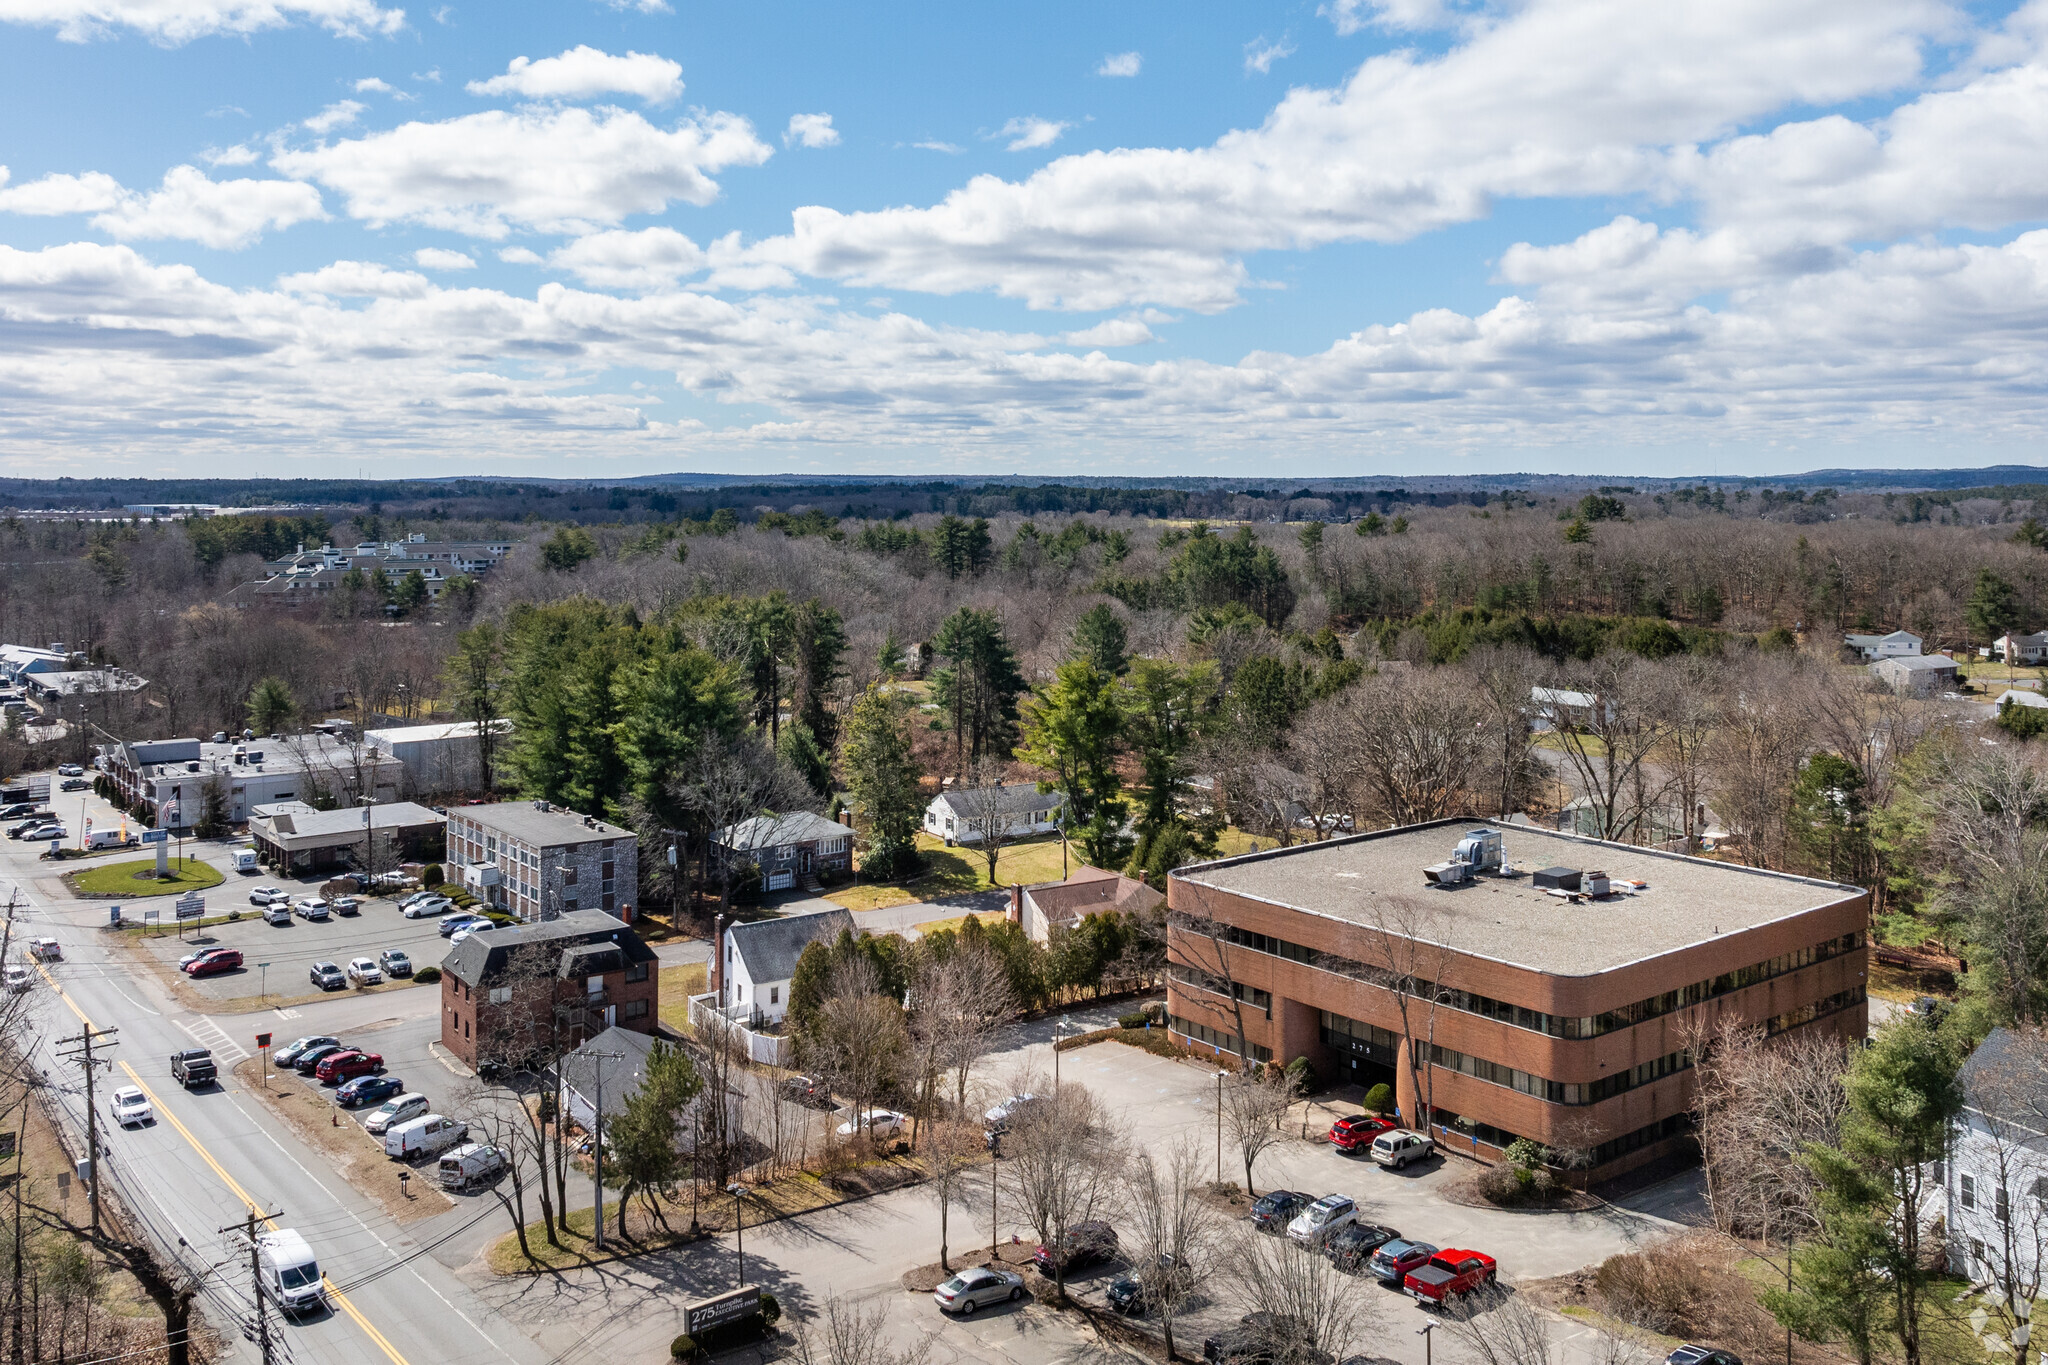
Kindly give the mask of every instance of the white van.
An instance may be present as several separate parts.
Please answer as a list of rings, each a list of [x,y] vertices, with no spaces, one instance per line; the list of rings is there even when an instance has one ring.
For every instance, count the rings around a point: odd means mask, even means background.
[[[86,834],[84,847],[88,851],[125,847],[138,841],[131,837],[124,837],[119,828],[94,829]]]
[[[322,1275],[309,1245],[300,1233],[289,1229],[260,1233],[257,1238],[258,1272],[262,1289],[288,1315],[299,1315],[324,1307],[326,1303]]]
[[[388,1129],[383,1138],[383,1147],[388,1157],[403,1160],[436,1155],[467,1139],[467,1123],[435,1114],[428,1114]]]
[[[439,1183],[445,1191],[465,1191],[493,1180],[505,1170],[506,1160],[501,1149],[489,1145],[468,1143],[454,1149],[441,1157],[437,1167]]]
[[[233,870],[237,873],[253,875],[260,871],[256,852],[251,848],[234,851],[232,858]]]

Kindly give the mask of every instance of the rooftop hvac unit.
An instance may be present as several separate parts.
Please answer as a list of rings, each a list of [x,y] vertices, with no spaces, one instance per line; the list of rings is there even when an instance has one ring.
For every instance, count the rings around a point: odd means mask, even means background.
[[[1587,871],[1583,878],[1582,889],[1589,896],[1597,897],[1608,895],[1610,890],[1609,879],[1605,871]]]
[[[1461,839],[1450,860],[1423,868],[1426,880],[1434,885],[1451,886],[1469,882],[1477,871],[1490,871],[1498,873],[1502,865],[1502,846],[1500,832],[1489,829],[1477,829],[1469,832]]]
[[[1537,871],[1533,875],[1533,884],[1539,889],[1554,890],[1580,891],[1582,875],[1579,870],[1556,866]]]

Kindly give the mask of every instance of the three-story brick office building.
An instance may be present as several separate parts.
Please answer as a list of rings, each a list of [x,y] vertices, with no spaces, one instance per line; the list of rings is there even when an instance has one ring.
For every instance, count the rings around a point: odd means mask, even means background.
[[[447,858],[450,876],[491,906],[522,920],[536,920],[592,909],[618,915],[637,895],[637,839],[633,831],[541,801],[515,801],[450,809],[447,827]]]
[[[1607,1179],[1687,1142],[1692,1060],[1684,1038],[1688,1023],[1738,1018],[1773,1034],[1812,1026],[1857,1039],[1866,1031],[1867,890],[1520,826],[1503,826],[1506,874],[1483,872],[1457,885],[1432,885],[1422,869],[1446,859],[1473,821],[1460,818],[1184,867],[1169,881],[1169,1012],[1171,1029],[1187,1044],[1285,1062],[1306,1055],[1324,1078],[1393,1085],[1403,1117],[1414,1123],[1427,1100],[1440,1140],[1493,1156],[1518,1137],[1591,1151],[1590,1179]]]

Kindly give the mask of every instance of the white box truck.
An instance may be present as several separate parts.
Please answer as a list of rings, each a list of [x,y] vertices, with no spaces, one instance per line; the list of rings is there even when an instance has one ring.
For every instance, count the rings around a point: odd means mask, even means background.
[[[232,855],[234,871],[241,874],[257,874],[260,870],[256,852],[252,849],[235,850]]]
[[[326,1302],[321,1272],[309,1244],[296,1230],[282,1229],[259,1234],[257,1238],[258,1273],[262,1288],[287,1315],[298,1316],[324,1307]]]
[[[383,1137],[383,1147],[388,1157],[403,1160],[437,1155],[468,1138],[467,1123],[436,1114],[429,1114],[389,1129]]]

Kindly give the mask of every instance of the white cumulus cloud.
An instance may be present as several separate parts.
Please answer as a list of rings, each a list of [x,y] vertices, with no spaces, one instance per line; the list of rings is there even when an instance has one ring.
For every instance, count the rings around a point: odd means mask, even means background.
[[[453,270],[467,270],[475,268],[476,263],[473,258],[462,252],[448,249],[428,247],[419,249],[414,252],[415,263],[424,268],[444,271]]]
[[[499,250],[496,254],[500,260],[511,264],[540,265],[545,263],[544,258],[531,249],[523,247],[511,247]]]
[[[840,133],[834,128],[832,114],[792,114],[783,136],[784,146],[799,145],[808,148],[824,148],[838,145],[841,140]]]
[[[342,260],[315,271],[288,275],[280,278],[278,287],[288,293],[349,297],[414,299],[426,297],[434,287],[426,277],[415,272],[400,272],[369,262]]]
[[[1247,43],[1244,49],[1244,68],[1247,73],[1268,74],[1275,62],[1293,54],[1297,48],[1285,38],[1269,43],[1263,37]]]
[[[245,144],[237,144],[223,148],[210,148],[201,153],[201,159],[214,166],[237,166],[253,164],[259,157],[259,153],[253,148]]]
[[[392,93],[394,89],[388,82],[376,77],[365,77],[357,80],[352,88],[358,93]]]
[[[576,232],[614,224],[631,214],[660,212],[674,201],[708,205],[720,192],[712,173],[730,166],[757,166],[772,154],[745,119],[719,112],[685,119],[669,130],[656,127],[634,112],[610,108],[594,111],[572,106],[484,112],[439,122],[412,122],[358,139],[277,152],[270,163],[287,176],[319,182],[344,196],[349,214],[377,226],[404,221],[485,238],[502,239],[515,224],[545,232]]]
[[[1041,149],[1052,145],[1071,124],[1035,117],[1017,117],[1009,120],[994,136],[1011,138],[1006,150],[1017,151]]]
[[[681,95],[684,89],[680,63],[656,55],[631,52],[619,57],[584,44],[555,56],[534,60],[522,56],[512,59],[505,74],[468,83],[466,89],[473,95],[515,95],[529,98],[576,100],[609,93],[628,94],[650,104],[667,104]]]
[[[326,217],[317,188],[295,181],[244,179],[214,182],[198,169],[185,164],[167,172],[159,189],[145,193],[128,190],[106,174],[51,175],[17,187],[0,189],[0,211],[41,216],[93,213],[92,225],[120,240],[173,238],[194,241],[216,249],[239,249],[256,241],[265,230]]]
[[[366,107],[355,100],[343,100],[325,107],[321,112],[303,121],[303,126],[317,134],[324,135],[336,129],[354,124]]]
[[[404,27],[404,10],[380,8],[370,0],[0,0],[0,22],[54,28],[64,41],[85,42],[130,29],[161,45],[178,45],[206,35],[220,33],[246,34],[303,20],[314,22],[341,36],[391,35]]]
[[[548,265],[574,274],[585,283],[602,288],[651,291],[673,286],[680,278],[703,270],[707,255],[690,238],[672,228],[656,226],[637,231],[612,230],[581,237],[550,253]]]
[[[1096,69],[1096,75],[1104,77],[1134,77],[1140,74],[1142,63],[1142,54],[1136,51],[1122,53],[1105,56]]]

